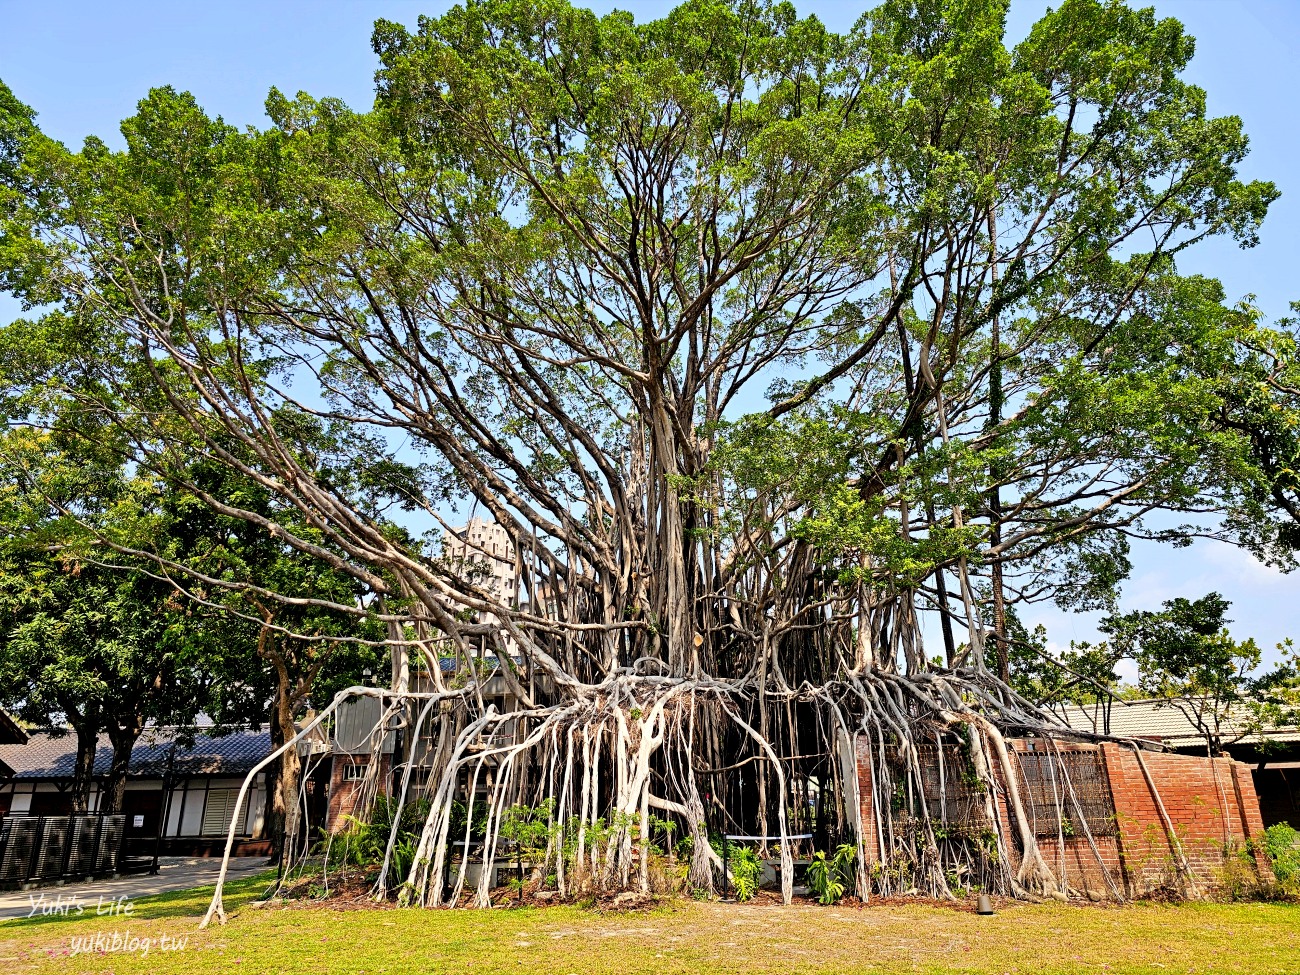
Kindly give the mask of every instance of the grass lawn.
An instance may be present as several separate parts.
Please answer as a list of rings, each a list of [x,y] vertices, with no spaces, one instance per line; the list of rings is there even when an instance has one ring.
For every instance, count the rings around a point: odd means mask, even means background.
[[[1103,907],[1058,905],[1006,906],[994,917],[923,905],[824,908],[677,902],[646,912],[601,914],[568,907],[479,911],[246,907],[265,887],[265,879],[247,878],[227,887],[228,925],[197,930],[211,888],[163,895],[139,901],[131,917],[44,918],[0,923],[0,973],[94,972],[199,975],[210,973],[368,973],[627,973],[725,972],[752,975],[769,972],[999,973],[1300,973],[1300,907],[1267,904]],[[73,940],[97,934],[154,939],[149,952],[73,953]],[[158,950],[161,936],[187,940],[180,949]]]

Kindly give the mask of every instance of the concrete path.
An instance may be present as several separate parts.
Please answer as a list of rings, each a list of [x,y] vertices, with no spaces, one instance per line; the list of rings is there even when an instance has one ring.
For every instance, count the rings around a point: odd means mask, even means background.
[[[0,892],[0,920],[27,917],[38,902],[45,905],[73,905],[70,910],[75,913],[78,904],[88,913],[95,911],[101,902],[105,904],[123,897],[128,901],[155,894],[215,884],[221,865],[221,857],[207,858],[161,857],[158,875],[139,874],[19,891]],[[227,875],[228,881],[260,872],[267,869],[265,856],[232,858]]]

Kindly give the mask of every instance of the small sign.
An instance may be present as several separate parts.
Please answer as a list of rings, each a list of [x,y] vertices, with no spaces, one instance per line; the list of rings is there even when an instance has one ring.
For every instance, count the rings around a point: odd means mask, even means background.
[[[133,828],[141,828],[144,824],[144,817],[141,813],[133,816]]]

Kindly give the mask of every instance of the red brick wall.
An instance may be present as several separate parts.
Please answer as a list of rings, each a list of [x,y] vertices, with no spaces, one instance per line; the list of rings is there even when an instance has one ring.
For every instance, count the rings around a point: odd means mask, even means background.
[[[1264,831],[1250,768],[1232,760],[1145,751],[1141,755],[1169,818],[1173,836],[1160,815],[1151,788],[1132,748],[1109,743],[1101,745],[1060,745],[1061,750],[1101,750],[1115,808],[1118,835],[1093,837],[1093,844],[1082,834],[1059,840],[1039,837],[1038,844],[1044,859],[1072,890],[1094,899],[1113,897],[1112,884],[1130,898],[1178,885],[1177,850],[1181,851],[1199,884],[1206,888],[1220,881],[1229,855],[1235,855]],[[880,859],[872,800],[873,777],[867,746],[860,740],[857,758],[865,852],[869,863]],[[997,809],[1013,874],[1020,862],[1019,838],[1006,799],[1006,770],[992,757],[997,788]],[[1261,850],[1255,849],[1255,868],[1266,876],[1270,868]],[[1013,750],[1026,750],[1027,742],[1009,742]]]
[[[865,858],[868,863],[878,862],[881,857],[873,805],[873,788],[875,779],[872,766],[872,751],[866,737],[858,736],[856,746],[856,760],[859,788],[860,810]]]
[[[364,780],[346,781],[344,777],[346,767],[350,764],[365,765],[374,758],[366,755],[350,756],[339,754],[334,757],[329,786],[329,804],[326,828],[333,833],[344,827],[343,816],[354,814],[360,798],[360,788],[365,784]],[[387,794],[391,764],[391,755],[385,753],[379,756],[378,793]]]
[[[1110,743],[1102,745],[1114,799],[1124,861],[1131,892],[1140,893],[1177,882],[1177,850],[1181,852],[1199,883],[1212,886],[1221,878],[1226,854],[1242,849],[1263,831],[1259,806],[1248,767],[1229,759],[1142,751],[1141,764],[1133,749]],[[1142,769],[1143,762],[1162,801],[1169,823],[1160,815],[1150,783]],[[1256,867],[1267,872],[1269,868],[1261,852],[1257,851]]]

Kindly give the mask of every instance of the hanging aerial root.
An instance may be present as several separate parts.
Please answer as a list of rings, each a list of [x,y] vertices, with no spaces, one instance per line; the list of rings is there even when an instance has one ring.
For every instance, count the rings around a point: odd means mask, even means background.
[[[461,903],[470,880],[475,879],[471,903],[488,906],[498,863],[522,859],[518,817],[545,814],[544,840],[528,851],[533,876],[551,876],[561,895],[575,890],[652,892],[656,884],[656,837],[690,836],[690,860],[683,879],[695,889],[711,890],[718,860],[710,845],[706,806],[698,781],[695,751],[699,710],[704,700],[712,702],[774,768],[782,796],[787,793],[785,774],[775,748],[740,714],[734,688],[711,681],[624,676],[570,697],[564,704],[503,712],[489,711],[463,725],[430,792],[430,805],[398,901],[427,906]],[[784,900],[792,897],[793,859],[783,805],[777,806]],[[452,832],[457,808],[486,809],[480,822],[472,813]],[[471,850],[481,849],[478,878],[470,878]],[[387,894],[387,857],[374,893]],[[403,787],[397,807],[407,801]]]
[[[950,898],[974,887],[1025,899],[1068,893],[1064,859],[1054,868],[1039,848],[1043,829],[1043,803],[1030,810],[1010,732],[1033,733],[1049,741],[1073,736],[986,673],[946,671],[907,676],[863,668],[826,685],[786,689],[778,680],[761,696],[752,683],[621,673],[596,686],[563,687],[560,701],[499,712],[491,703],[480,711],[472,687],[433,694],[350,687],[248,775],[239,795],[241,807],[258,772],[323,724],[348,697],[376,696],[382,703],[372,745],[400,723],[415,755],[417,741],[432,742],[417,760],[430,775],[416,786],[416,757],[395,768],[389,830],[371,896],[417,906],[491,905],[498,868],[528,864],[527,886],[548,881],[562,898],[629,890],[649,895],[671,882],[711,893],[722,868],[711,839],[723,833],[742,832],[778,842],[782,900],[792,900],[795,851],[789,809],[831,850],[846,847],[856,856],[847,880],[857,896],[911,894]],[[1059,753],[1053,760],[1053,816],[1077,818],[1101,870],[1106,869]],[[226,919],[221,896],[236,831],[232,821],[216,891],[203,923]],[[361,810],[389,788],[371,762],[371,777],[360,784]],[[416,834],[401,834],[414,791],[428,806]],[[1190,888],[1196,883],[1183,857],[1179,866]],[[1113,896],[1121,892],[1107,872]]]
[[[204,928],[215,918],[221,923],[225,923],[226,917],[222,895],[240,817],[251,786],[263,769],[279,758],[290,748],[295,748],[332,715],[344,701],[354,697],[376,697],[382,701],[396,696],[405,699],[438,701],[461,697],[466,691],[447,692],[434,694],[409,692],[398,695],[391,691],[368,687],[355,686],[339,691],[329,705],[304,726],[299,732],[254,766],[247,774],[240,788],[228,832],[221,865],[212,900],[199,927]]]

